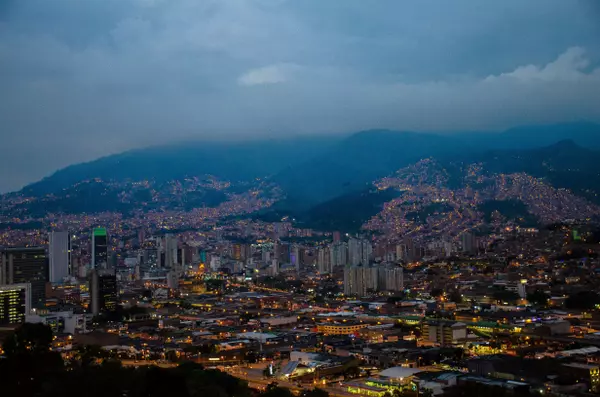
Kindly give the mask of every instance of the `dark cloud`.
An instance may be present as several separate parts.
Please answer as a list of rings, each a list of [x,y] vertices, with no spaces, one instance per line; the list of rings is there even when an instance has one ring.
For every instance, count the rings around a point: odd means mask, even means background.
[[[506,0],[501,2],[422,0],[418,2],[346,0],[85,0],[31,0],[0,2],[0,18],[0,139],[23,151],[0,157],[0,191],[16,188],[71,163],[130,148],[193,136],[226,136],[272,132],[284,134],[320,131],[347,131],[378,127],[424,130],[498,129],[517,124],[600,118],[600,95],[598,1],[567,2],[562,0]]]

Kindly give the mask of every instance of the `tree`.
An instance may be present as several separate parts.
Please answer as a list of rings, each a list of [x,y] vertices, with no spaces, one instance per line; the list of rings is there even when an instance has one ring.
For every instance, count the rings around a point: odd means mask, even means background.
[[[79,397],[84,389],[85,397],[149,397],[171,395],[182,397],[202,397],[206,396],[223,397],[250,397],[252,393],[246,382],[220,371],[214,370],[205,370],[201,365],[193,363],[185,363],[175,368],[164,369],[155,367],[124,368],[120,361],[113,359],[104,359],[100,365],[94,365],[97,357],[103,357],[106,353],[97,346],[86,346],[77,350],[76,354],[81,365],[65,367],[59,354],[50,350],[52,339],[52,333],[49,327],[38,324],[25,324],[7,337],[4,346],[6,350],[6,358],[0,359],[0,385],[2,385],[2,396]],[[291,397],[289,390],[271,390],[271,397]]]
[[[323,295],[319,294],[318,294],[313,297],[313,302],[317,304],[320,304],[325,303],[325,299]]]
[[[452,302],[459,304],[463,302],[463,298],[461,293],[457,290],[453,290],[449,295],[449,300]]]
[[[267,386],[265,392],[261,394],[261,397],[293,397],[293,395],[289,389],[285,388],[279,387],[276,382],[273,382],[268,385]]]
[[[191,309],[192,308],[192,304],[189,302],[185,300],[181,300],[179,303],[179,305],[182,309],[187,310]]]
[[[77,362],[82,366],[86,366],[93,365],[109,356],[108,352],[97,345],[85,345],[77,347],[74,357]]]
[[[593,309],[596,304],[600,303],[600,299],[597,293],[592,291],[582,291],[571,295],[567,298],[565,302],[565,306],[570,309]]]
[[[419,394],[420,397],[433,397],[433,391],[429,389],[423,389],[425,390],[421,390]]]
[[[529,294],[527,294],[527,300],[531,303],[537,306],[546,306],[548,301],[548,297],[546,293],[540,289],[536,289],[535,291]]]
[[[329,393],[327,391],[317,388],[315,388],[311,390],[306,390],[302,393],[302,397],[329,397]]]
[[[355,366],[354,366],[347,368],[344,372],[344,378],[347,379],[352,379],[357,377],[358,375],[359,377],[360,372],[359,368]]]
[[[3,345],[3,349],[7,358],[10,359],[21,354],[34,355],[49,353],[53,337],[51,328],[41,323],[26,323],[21,326],[10,336],[6,339]]]
[[[398,293],[397,295],[388,297],[387,299],[387,303],[394,304],[395,304],[398,302],[403,300],[404,298],[404,294],[402,293]]]
[[[246,361],[249,363],[256,363],[258,360],[258,355],[256,352],[252,351],[248,351],[245,356]]]
[[[5,360],[0,360],[0,382],[3,386],[3,395],[34,395],[44,382],[46,377],[53,377],[56,371],[64,371],[64,363],[59,353],[50,351],[53,337],[51,328],[41,323],[24,323],[15,332],[7,337],[3,344]]]
[[[498,290],[493,293],[493,298],[497,300],[497,301],[508,302],[513,302],[519,299],[519,295],[516,293],[512,291],[504,290]]]

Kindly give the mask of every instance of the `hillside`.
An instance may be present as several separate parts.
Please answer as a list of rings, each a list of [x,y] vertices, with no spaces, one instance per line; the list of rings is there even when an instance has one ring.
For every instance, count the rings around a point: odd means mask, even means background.
[[[364,190],[374,180],[387,175],[398,169],[424,158],[439,155],[445,152],[458,153],[466,150],[467,146],[462,141],[452,137],[432,134],[378,130],[356,133],[336,145],[328,152],[307,162],[289,168],[275,176],[274,181],[281,186],[283,190],[297,202],[301,200],[306,208],[315,204],[329,200],[341,195]]]
[[[330,135],[326,136],[310,136],[276,140],[274,139],[249,141],[211,142],[193,141],[139,149],[101,158],[87,163],[73,165],[60,170],[38,182],[26,186],[23,190],[23,194],[36,196],[57,192],[79,182],[96,178],[106,181],[136,181],[153,180],[157,182],[164,182],[197,176],[213,175],[221,179],[236,181],[247,181],[279,173],[290,166],[307,160],[323,153],[341,140],[342,136]]]
[[[466,227],[478,227],[494,221],[494,217],[500,217],[522,226],[531,226],[568,218],[575,219],[594,217],[598,214],[596,204],[600,204],[600,173],[593,167],[600,153],[580,147],[568,139],[544,148],[516,150],[499,150],[480,152],[445,153],[429,160],[420,161],[405,167],[374,183],[383,194],[347,193],[317,205],[309,210],[293,215],[313,227],[328,230],[355,231],[371,219],[367,227],[373,231],[390,232],[386,228],[390,225],[401,225],[397,232],[401,234],[408,234],[416,228],[432,227],[431,234],[452,233],[449,225],[460,219]],[[384,202],[387,209],[382,211]]]
[[[564,140],[546,147],[524,150],[497,150],[463,156],[460,160],[463,164],[481,163],[488,172],[505,174],[523,172],[546,181],[555,187],[568,189],[576,194],[595,202],[600,203],[600,172],[597,168],[597,162],[600,155],[600,151],[586,149],[578,145],[573,140]],[[456,164],[458,159],[446,157],[446,162]]]
[[[254,189],[260,192],[258,206],[266,211],[259,215],[267,219],[291,215],[308,226],[323,228],[335,227],[353,229],[358,227],[376,213],[384,202],[385,194],[370,194],[374,182],[427,158],[436,158],[449,189],[462,189],[467,182],[472,190],[489,189],[494,180],[466,180],[463,173],[473,164],[479,164],[489,175],[524,173],[556,188],[564,188],[595,203],[600,202],[600,172],[596,171],[597,152],[593,148],[600,147],[600,127],[594,124],[577,123],[551,126],[520,127],[496,134],[433,134],[379,130],[364,131],[348,136],[315,136],[239,142],[188,142],[131,151],[68,167],[23,189],[17,196],[5,195],[1,214],[37,218],[46,213],[93,213],[108,211],[125,213],[165,209],[188,211],[198,208],[228,205],[245,197]],[[414,219],[422,219],[427,213],[416,213]]]

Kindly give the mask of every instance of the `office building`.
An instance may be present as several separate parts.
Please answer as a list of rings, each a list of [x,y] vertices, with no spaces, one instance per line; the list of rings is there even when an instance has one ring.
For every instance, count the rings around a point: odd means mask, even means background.
[[[25,322],[26,315],[28,315],[31,309],[31,286],[28,284],[14,284],[10,285],[0,286],[0,327],[18,324]]]
[[[115,311],[118,303],[118,287],[116,277],[114,274],[106,273],[102,273],[94,269],[91,273],[90,286],[91,311],[93,315],[97,315],[103,312]]]
[[[107,269],[108,265],[108,239],[107,230],[104,228],[95,228],[92,232],[92,269]]]
[[[70,234],[65,231],[54,231],[49,234],[49,246],[48,250],[49,264],[49,281],[53,283],[58,283],[63,281],[67,277],[72,274],[71,255],[71,243]]]
[[[45,289],[48,278],[48,265],[46,253],[44,247],[29,247],[25,248],[6,248],[0,251],[0,285],[23,284],[29,283],[31,286],[31,307],[36,308],[40,308],[45,306]]]

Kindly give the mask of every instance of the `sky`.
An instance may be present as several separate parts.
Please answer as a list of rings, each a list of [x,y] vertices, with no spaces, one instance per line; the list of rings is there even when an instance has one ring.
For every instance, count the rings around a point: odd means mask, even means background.
[[[17,189],[62,167],[128,149],[193,138],[222,139],[296,135],[306,133],[345,133],[375,128],[423,131],[479,131],[498,130],[517,125],[583,120],[600,121],[600,1],[592,0],[223,0],[0,0],[0,143],[0,192]]]

